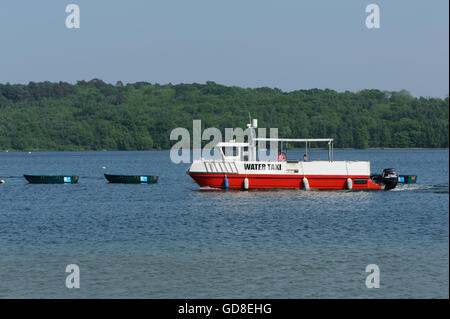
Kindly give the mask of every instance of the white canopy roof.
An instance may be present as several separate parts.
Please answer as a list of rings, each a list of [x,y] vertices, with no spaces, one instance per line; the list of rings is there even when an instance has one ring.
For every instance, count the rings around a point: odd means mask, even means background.
[[[217,147],[248,147],[249,145],[249,143],[230,142],[221,142],[217,144]]]
[[[256,138],[253,140],[258,141],[267,141],[286,142],[333,142],[333,139],[331,138],[314,138],[302,139],[282,138]]]

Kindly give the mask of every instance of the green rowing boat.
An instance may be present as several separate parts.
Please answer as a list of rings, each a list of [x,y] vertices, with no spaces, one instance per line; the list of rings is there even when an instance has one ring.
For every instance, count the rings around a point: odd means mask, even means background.
[[[398,182],[398,183],[405,184],[409,184],[416,183],[418,178],[418,176],[416,175],[399,175]],[[375,180],[379,180],[381,179],[381,175],[377,174],[373,174],[375,175],[371,175],[371,179]]]
[[[111,183],[122,183],[137,184],[141,183],[152,184],[157,183],[158,179],[158,176],[150,175],[118,175],[104,174],[105,178]]]
[[[62,175],[24,175],[25,179],[30,183],[35,184],[73,184],[78,182],[79,178],[78,176]]]
[[[417,181],[417,175],[399,175],[399,181],[397,182],[407,184],[416,183]]]

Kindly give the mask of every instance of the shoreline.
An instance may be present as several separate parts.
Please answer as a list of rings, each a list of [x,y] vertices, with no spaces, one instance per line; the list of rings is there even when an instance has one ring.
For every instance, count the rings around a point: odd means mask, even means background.
[[[159,150],[155,149],[150,149],[148,150],[4,150],[0,151],[0,153],[26,153],[49,152],[146,152],[150,151],[154,152],[161,151],[169,151],[172,149],[163,149]],[[449,148],[428,148],[424,147],[404,148],[377,147],[373,148],[367,148],[363,149],[351,148],[333,148],[333,150],[358,151],[386,150],[449,150]],[[309,150],[319,151],[320,150],[329,150],[326,148],[309,148]],[[305,149],[303,148],[295,148],[291,149],[286,150],[288,151],[300,151]],[[197,150],[199,149],[193,149],[190,151]]]

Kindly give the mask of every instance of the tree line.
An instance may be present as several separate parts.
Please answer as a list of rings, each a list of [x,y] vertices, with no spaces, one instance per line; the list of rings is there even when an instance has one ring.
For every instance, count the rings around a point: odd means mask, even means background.
[[[124,84],[120,81],[113,85],[98,79],[79,81],[75,84],[43,82],[24,84],[0,84],[0,150],[135,150],[168,149],[177,141],[170,141],[170,133],[173,128],[184,127],[192,130],[192,119],[201,119],[203,127],[216,127],[222,130],[227,127],[245,127],[250,113],[253,118],[258,118],[260,127],[278,127],[280,137],[331,137],[335,139],[335,147],[360,149],[374,147],[410,148],[414,147],[447,148],[449,144],[449,99],[414,97],[406,91],[396,91],[364,90],[356,92],[339,92],[328,89],[314,89],[285,92],[276,88],[244,88],[222,85],[212,82],[174,85],[170,84],[161,85],[144,82]]]

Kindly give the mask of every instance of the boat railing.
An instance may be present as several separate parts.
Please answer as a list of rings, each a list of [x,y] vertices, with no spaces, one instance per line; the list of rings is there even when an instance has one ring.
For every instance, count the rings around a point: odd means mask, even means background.
[[[310,143],[315,142],[326,142],[328,145],[328,159],[329,161],[333,161],[333,143],[334,139],[332,138],[308,138],[304,139],[296,138],[254,138],[253,140],[256,142],[266,142],[297,143],[305,143],[305,150],[307,155],[308,153],[308,149],[310,145]]]
[[[217,161],[203,161],[205,168],[208,173],[218,173],[235,174],[239,172],[238,168],[235,162],[231,161],[219,161],[215,160]]]

